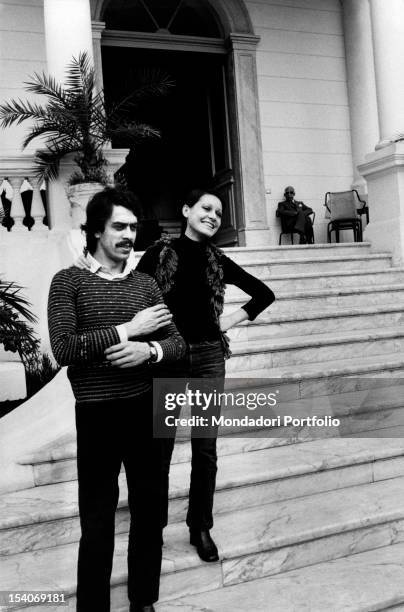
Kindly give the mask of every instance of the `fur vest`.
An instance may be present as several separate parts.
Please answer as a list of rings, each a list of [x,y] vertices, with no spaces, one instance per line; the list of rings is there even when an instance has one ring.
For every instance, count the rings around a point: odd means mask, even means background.
[[[221,264],[221,260],[223,253],[220,249],[211,243],[207,243],[206,248],[207,259],[206,278],[207,285],[211,288],[211,294],[210,301],[215,322],[220,330],[220,317],[223,311],[225,288],[223,269]],[[154,243],[158,246],[161,246],[159,257],[159,262],[156,271],[156,280],[164,296],[170,291],[174,283],[174,279],[178,264],[178,255],[173,245],[174,241],[169,238],[163,238]],[[229,358],[231,355],[228,336],[225,332],[220,331],[220,338],[225,358]]]

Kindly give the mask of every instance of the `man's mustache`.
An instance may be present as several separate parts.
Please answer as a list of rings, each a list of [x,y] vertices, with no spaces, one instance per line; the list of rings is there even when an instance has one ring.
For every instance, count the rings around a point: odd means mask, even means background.
[[[128,247],[133,248],[134,244],[134,241],[130,240],[126,240],[121,242],[120,242],[116,244],[116,247]]]

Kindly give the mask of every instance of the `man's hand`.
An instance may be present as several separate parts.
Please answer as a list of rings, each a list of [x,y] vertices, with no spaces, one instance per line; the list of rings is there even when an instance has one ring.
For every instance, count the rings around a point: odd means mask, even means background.
[[[129,340],[129,341],[117,344],[105,350],[106,359],[114,366],[122,368],[126,368],[138,366],[148,360],[150,356],[150,348],[147,342],[138,342]]]
[[[172,315],[165,304],[161,303],[147,308],[138,312],[130,322],[124,324],[129,338],[137,337],[144,335],[148,335],[171,323],[172,319]]]

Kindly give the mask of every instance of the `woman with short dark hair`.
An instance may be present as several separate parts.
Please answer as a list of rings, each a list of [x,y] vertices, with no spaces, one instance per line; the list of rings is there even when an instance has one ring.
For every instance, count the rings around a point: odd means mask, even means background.
[[[224,362],[230,355],[226,331],[244,320],[253,320],[274,301],[275,297],[272,291],[262,282],[242,269],[210,241],[221,226],[223,203],[213,191],[194,189],[187,197],[182,208],[185,224],[183,234],[177,239],[162,239],[147,249],[138,264],[137,270],[151,275],[156,279],[175,323],[187,346],[186,357],[175,363],[174,376],[184,378],[224,378],[225,372]],[[192,466],[187,523],[190,530],[190,542],[196,546],[200,558],[209,562],[218,560],[218,552],[209,532],[213,525],[212,511],[217,469],[216,437],[206,438],[192,437]],[[226,283],[235,285],[251,296],[250,300],[239,309],[229,314],[223,315],[224,296]],[[167,440],[166,472],[168,482],[168,473],[174,442],[174,436]],[[170,376],[170,369],[159,375]],[[167,515],[162,521],[167,524]]]

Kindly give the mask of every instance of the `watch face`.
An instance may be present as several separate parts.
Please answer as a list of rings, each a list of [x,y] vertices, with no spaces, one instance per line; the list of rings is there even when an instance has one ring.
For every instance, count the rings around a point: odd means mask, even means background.
[[[151,352],[149,360],[152,362],[153,362],[157,361],[157,357],[158,355],[156,347],[150,344],[149,343],[150,348],[150,352]]]

